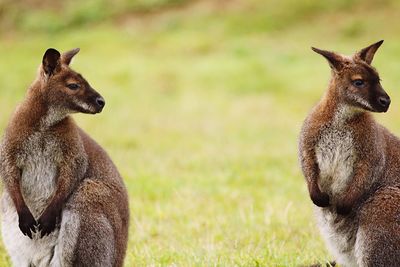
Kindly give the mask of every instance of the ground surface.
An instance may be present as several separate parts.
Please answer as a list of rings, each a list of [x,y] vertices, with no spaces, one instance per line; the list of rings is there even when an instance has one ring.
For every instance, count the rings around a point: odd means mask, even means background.
[[[123,14],[119,17],[58,30],[36,27],[5,31],[0,38],[0,131],[4,129],[9,116],[17,103],[22,99],[46,48],[53,47],[63,50],[78,47],[82,49],[73,64],[106,99],[106,107],[99,116],[75,115],[77,122],[108,151],[123,175],[129,191],[132,218],[126,266],[294,266],[331,260],[314,224],[311,204],[297,161],[297,137],[303,119],[323,93],[329,78],[329,68],[324,59],[311,51],[310,45],[349,53],[380,39],[386,40],[373,63],[381,74],[384,87],[392,98],[392,106],[387,114],[380,114],[375,117],[395,133],[400,134],[400,42],[397,4],[393,1],[340,1],[261,1],[223,1],[216,4],[212,1],[197,1],[184,7],[168,7],[167,11]],[[0,246],[0,266],[9,266],[5,251]]]

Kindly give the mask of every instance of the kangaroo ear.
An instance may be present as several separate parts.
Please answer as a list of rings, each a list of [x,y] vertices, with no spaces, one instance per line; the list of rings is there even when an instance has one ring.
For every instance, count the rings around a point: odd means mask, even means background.
[[[375,43],[365,48],[364,48],[355,54],[355,58],[356,57],[364,61],[369,64],[371,64],[372,61],[375,54],[377,50],[381,45],[384,41],[385,40],[381,40],[381,41]]]
[[[50,76],[51,75],[60,70],[60,54],[56,49],[50,48],[48,48],[43,57],[42,63],[42,67],[46,75]]]
[[[70,64],[72,59],[80,50],[80,48],[76,48],[74,49],[73,49],[62,54],[61,58],[61,62],[64,64],[68,65]]]
[[[313,47],[311,47],[312,50],[317,53],[325,57],[327,60],[332,70],[341,70],[343,66],[343,58],[341,55],[337,54],[334,52],[323,50]]]

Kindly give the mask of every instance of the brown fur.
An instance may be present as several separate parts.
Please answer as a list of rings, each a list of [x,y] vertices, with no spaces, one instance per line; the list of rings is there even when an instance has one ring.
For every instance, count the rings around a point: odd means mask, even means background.
[[[397,225],[389,221],[387,226],[382,227],[382,221],[392,216],[398,216],[400,193],[398,188],[392,190],[386,189],[400,182],[400,140],[383,127],[375,122],[369,112],[386,112],[391,100],[381,86],[378,73],[370,64],[376,51],[383,41],[381,41],[363,49],[350,58],[331,52],[313,48],[314,51],[324,56],[328,61],[332,69],[332,78],[326,93],[304,122],[300,137],[299,150],[300,163],[307,183],[311,199],[317,207],[316,212],[320,222],[320,228],[332,252],[340,264],[347,266],[355,264],[363,266],[376,266],[378,256],[381,263],[400,265],[400,243],[397,234],[400,230]],[[394,237],[391,248],[382,246],[383,240],[390,240]],[[392,200],[381,200],[383,192]],[[390,234],[393,230],[397,231],[395,235]],[[345,177],[338,183],[337,179]],[[362,80],[362,86],[358,80]],[[324,175],[320,174],[325,170]],[[392,208],[388,203],[392,203]]]
[[[68,114],[78,112],[95,114],[102,111],[104,100],[80,74],[70,69],[69,64],[73,56],[80,50],[76,48],[61,55],[55,49],[49,49],[45,53],[38,77],[29,89],[26,98],[13,115],[6,130],[1,149],[1,162],[0,169],[7,193],[11,198],[19,219],[19,226],[23,234],[28,236],[34,242],[38,242],[32,234],[36,231],[40,232],[40,239],[50,234],[62,224],[64,211],[68,210],[79,216],[79,231],[72,258],[59,260],[76,266],[108,266],[105,262],[98,261],[106,255],[110,255],[106,262],[116,266],[122,266],[127,244],[129,214],[127,192],[118,171],[105,151],[78,126]],[[40,216],[35,217],[31,211],[35,203],[30,203],[31,208],[23,200],[29,196],[29,192],[22,192],[21,177],[27,167],[28,159],[51,148],[50,143],[55,149],[49,152],[49,160],[57,166],[57,172],[55,189],[50,198],[44,200],[48,205],[39,212]],[[33,136],[38,136],[40,151],[30,151],[26,142]],[[57,243],[68,242],[59,239]],[[111,247],[106,243],[111,239]],[[104,239],[103,245],[98,244]]]

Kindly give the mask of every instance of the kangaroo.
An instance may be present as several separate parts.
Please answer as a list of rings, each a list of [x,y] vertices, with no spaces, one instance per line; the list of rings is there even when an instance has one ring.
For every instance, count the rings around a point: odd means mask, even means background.
[[[76,48],[61,55],[57,50],[50,48],[45,53],[36,79],[29,88],[26,97],[13,114],[7,127],[0,148],[0,172],[4,185],[1,201],[2,223],[1,227],[4,244],[14,266],[122,266],[126,250],[129,219],[128,196],[123,182],[115,166],[105,151],[74,122],[70,115],[78,112],[92,114],[101,112],[105,104],[104,100],[81,75],[69,67],[72,58],[80,51]]]
[[[315,212],[320,230],[331,253],[335,256],[338,263],[344,266],[400,266],[400,185],[400,140],[373,119],[371,112],[387,112],[391,100],[380,84],[379,74],[371,65],[375,53],[384,41],[382,40],[356,52],[353,56],[346,56],[312,47],[312,50],[326,58],[331,68],[331,79],[327,91],[305,120],[300,134],[299,147],[299,157],[302,170],[306,180],[311,200],[316,205]]]

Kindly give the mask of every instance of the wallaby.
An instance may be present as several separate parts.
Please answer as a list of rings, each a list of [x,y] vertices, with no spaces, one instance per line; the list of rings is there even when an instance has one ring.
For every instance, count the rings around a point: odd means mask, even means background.
[[[400,140],[373,119],[370,112],[387,112],[391,101],[389,97],[382,87],[378,73],[371,65],[375,53],[384,41],[380,41],[361,50],[350,57],[328,51],[312,48],[317,53],[325,57],[328,61],[332,71],[332,77],[327,91],[305,120],[301,131],[299,145],[299,156],[302,170],[306,180],[311,199],[316,206],[316,215],[320,229],[329,249],[338,263],[344,266],[400,266],[400,189],[397,185],[400,181]]]
[[[118,171],[105,151],[78,126],[69,115],[77,112],[93,114],[101,112],[105,104],[104,100],[79,73],[72,70],[69,66],[72,59],[80,50],[76,49],[61,54],[56,49],[48,49],[45,53],[36,79],[29,88],[25,99],[17,108],[9,123],[0,147],[0,171],[4,184],[4,190],[2,196],[2,235],[4,243],[14,266],[122,266],[126,250],[129,218],[128,199],[126,189]]]

